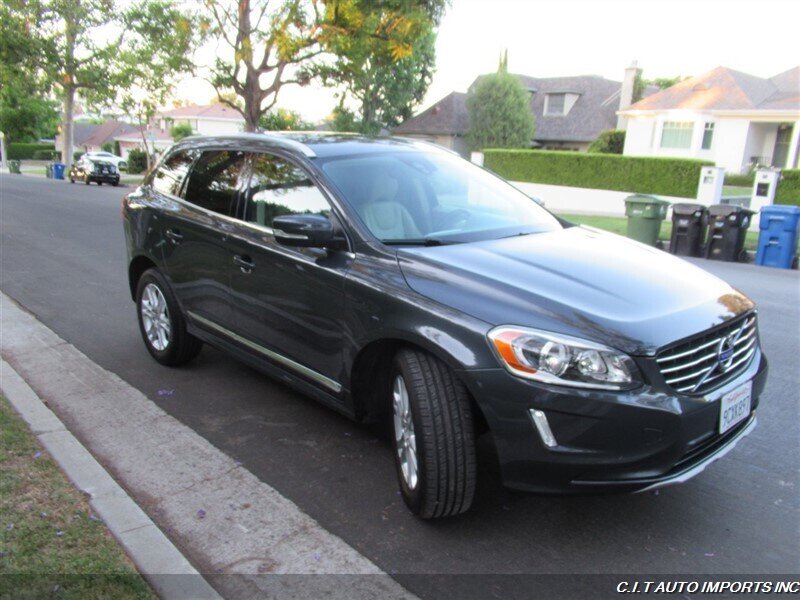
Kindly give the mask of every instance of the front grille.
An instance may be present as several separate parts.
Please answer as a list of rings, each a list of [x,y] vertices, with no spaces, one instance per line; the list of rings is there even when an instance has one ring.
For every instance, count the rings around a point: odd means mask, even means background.
[[[756,316],[752,313],[731,323],[705,332],[660,352],[656,358],[659,369],[667,384],[678,392],[689,394],[703,394],[718,387],[736,376],[746,369],[755,353],[758,342]],[[730,359],[726,362],[720,360],[721,350],[724,359],[728,350],[732,350]]]

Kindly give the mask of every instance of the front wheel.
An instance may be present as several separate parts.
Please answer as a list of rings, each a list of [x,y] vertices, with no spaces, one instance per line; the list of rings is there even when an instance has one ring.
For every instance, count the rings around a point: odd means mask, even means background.
[[[427,519],[456,515],[469,509],[473,499],[476,481],[476,466],[473,424],[468,392],[449,367],[431,355],[417,350],[403,349],[395,358],[391,382],[391,394],[396,467],[402,495],[407,506],[417,516]]]
[[[137,286],[137,311],[141,335],[149,352],[159,363],[169,366],[182,365],[196,357],[202,346],[202,342],[186,331],[186,323],[174,294],[161,273],[156,268],[150,268],[142,275]]]

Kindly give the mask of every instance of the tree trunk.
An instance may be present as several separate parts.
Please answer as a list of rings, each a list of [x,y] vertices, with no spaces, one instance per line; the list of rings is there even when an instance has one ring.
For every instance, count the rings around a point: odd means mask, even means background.
[[[72,164],[73,152],[73,117],[75,90],[74,86],[65,86],[64,93],[64,110],[62,126],[62,161],[65,165],[65,171],[68,172]]]

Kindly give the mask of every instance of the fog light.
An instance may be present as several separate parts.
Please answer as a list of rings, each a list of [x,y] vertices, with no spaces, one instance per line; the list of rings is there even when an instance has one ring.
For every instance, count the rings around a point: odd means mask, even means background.
[[[535,426],[545,446],[551,448],[557,446],[556,440],[552,432],[545,414],[543,411],[536,409],[530,409],[529,412]]]

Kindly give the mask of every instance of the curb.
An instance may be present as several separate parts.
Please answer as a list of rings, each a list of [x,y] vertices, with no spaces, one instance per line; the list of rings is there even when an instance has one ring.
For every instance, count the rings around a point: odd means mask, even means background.
[[[76,438],[69,432],[61,421],[8,363],[0,358],[0,386],[5,397],[25,421],[38,440],[58,464],[76,488],[88,496],[90,505],[106,525],[140,572],[160,597],[165,599],[180,598],[215,599],[221,598],[182,554]]]

